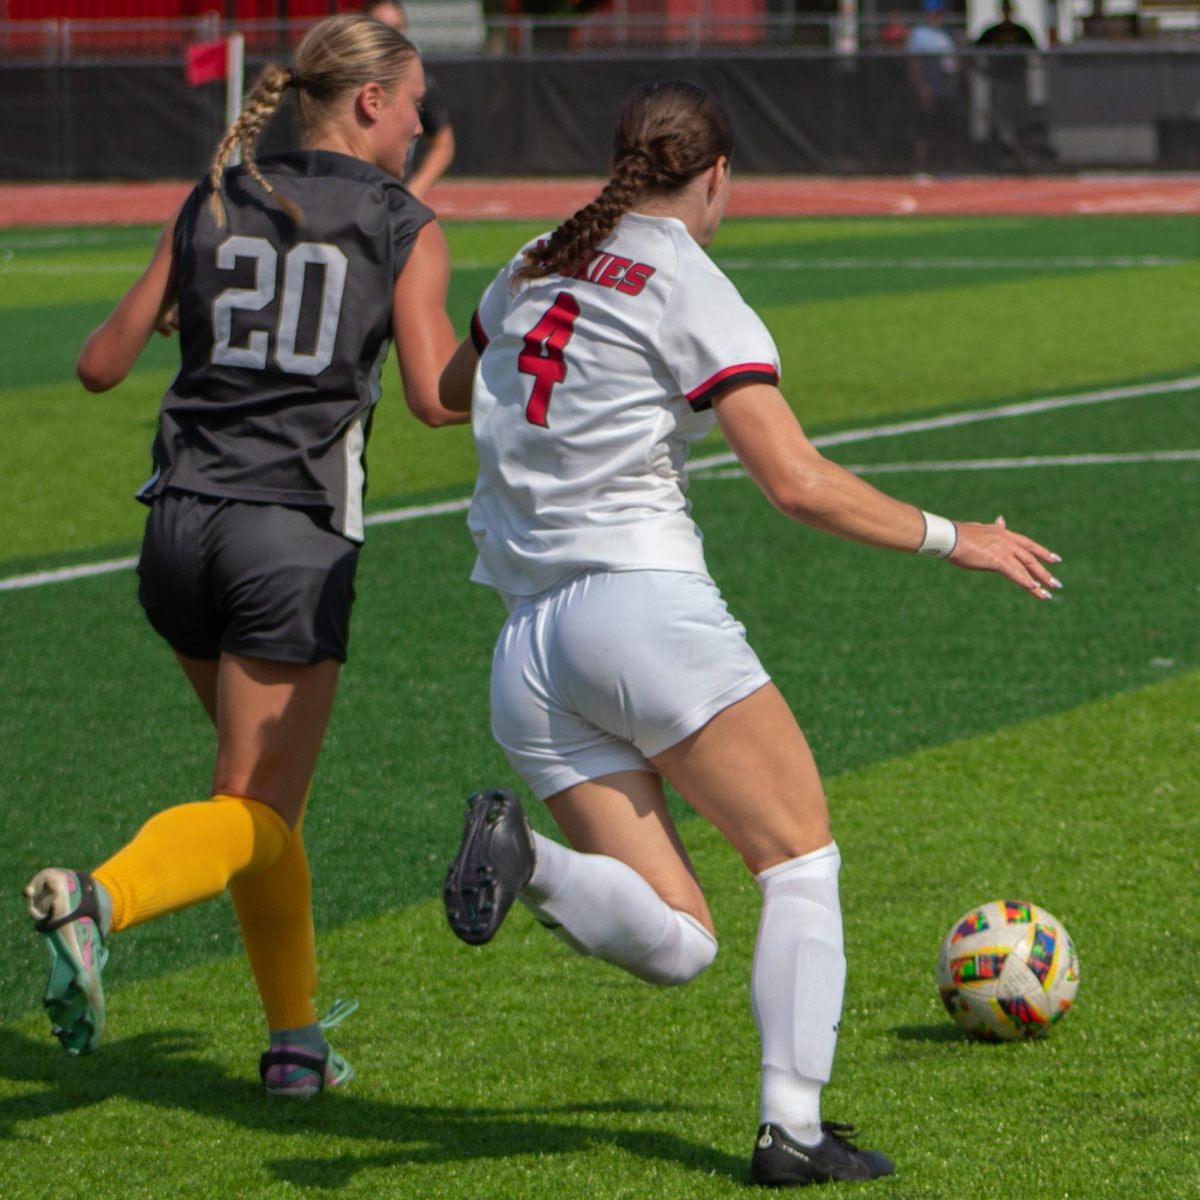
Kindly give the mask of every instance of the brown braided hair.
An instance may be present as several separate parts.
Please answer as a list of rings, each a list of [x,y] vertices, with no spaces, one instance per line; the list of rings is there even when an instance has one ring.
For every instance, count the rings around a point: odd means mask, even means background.
[[[610,180],[596,198],[561,224],[549,238],[526,252],[524,265],[514,275],[513,286],[552,274],[567,274],[584,264],[642,195],[676,193],[721,158],[731,156],[734,142],[726,117],[712,97],[700,86],[686,81],[664,81],[641,86],[624,103],[615,132]]]
[[[262,131],[279,108],[289,88],[296,89],[299,121],[305,135],[312,136],[333,120],[340,100],[369,82],[376,82],[389,93],[406,75],[417,56],[416,46],[403,34],[361,13],[340,13],[315,25],[297,47],[291,71],[274,64],[267,65],[258,77],[238,116],[219,143],[209,170],[211,209],[219,229],[226,228],[227,216],[221,191],[225,166],[235,149],[239,149],[247,171],[298,225],[303,221],[303,212],[295,202],[276,191],[259,170],[254,151]]]

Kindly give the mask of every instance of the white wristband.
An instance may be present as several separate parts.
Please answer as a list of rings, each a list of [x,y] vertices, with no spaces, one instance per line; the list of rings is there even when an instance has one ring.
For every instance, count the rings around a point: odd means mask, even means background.
[[[925,523],[925,532],[923,540],[917,551],[919,555],[941,558],[947,558],[955,549],[957,542],[957,527],[953,521],[922,510],[921,514]]]

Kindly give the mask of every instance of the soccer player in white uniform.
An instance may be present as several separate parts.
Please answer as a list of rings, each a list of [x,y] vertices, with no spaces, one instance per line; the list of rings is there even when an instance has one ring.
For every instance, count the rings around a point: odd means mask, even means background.
[[[802,731],[710,579],[686,497],[685,454],[716,423],[756,483],[786,516],[874,546],[945,557],[961,567],[998,571],[1043,600],[1059,584],[1044,565],[1058,556],[1003,524],[954,523],[889,497],[817,453],[778,389],[779,357],[767,329],[704,252],[727,207],[732,138],[713,99],[690,83],[662,83],[640,88],[623,108],[614,143],[612,178],[597,199],[516,257],[485,292],[465,341],[442,376],[442,401],[450,409],[470,408],[481,467],[468,521],[479,551],[473,579],[500,590],[510,614],[496,645],[491,684],[492,728],[516,770],[552,814],[572,848],[530,832],[514,794],[497,788],[471,798],[461,849],[446,878],[445,905],[454,932],[470,943],[487,942],[516,898],[567,943],[659,985],[686,983],[710,964],[717,950],[713,920],[663,799],[664,777],[736,847],[761,886],[763,905],[751,981],[752,1002],[762,1041],[761,1118],[751,1169],[757,1182],[776,1185],[875,1178],[894,1169],[885,1154],[855,1147],[848,1126],[821,1121],[820,1091],[830,1077],[845,976],[838,883],[839,857],[819,776]]]

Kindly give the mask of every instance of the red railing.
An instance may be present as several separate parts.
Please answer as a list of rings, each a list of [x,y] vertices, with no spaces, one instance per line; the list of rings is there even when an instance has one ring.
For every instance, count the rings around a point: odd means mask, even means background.
[[[336,0],[234,0],[234,13],[227,13],[224,4],[214,6],[213,0],[8,0],[0,6],[0,17],[6,16],[10,21],[37,21],[49,19],[94,20],[199,19],[211,12],[217,21],[231,17],[233,21],[299,19],[325,16],[348,5]]]

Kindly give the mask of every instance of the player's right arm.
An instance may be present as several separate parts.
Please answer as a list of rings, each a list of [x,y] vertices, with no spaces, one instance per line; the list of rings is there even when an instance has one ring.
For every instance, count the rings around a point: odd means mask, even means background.
[[[460,343],[440,377],[439,392],[442,405],[451,411],[465,413],[470,412],[473,383],[479,360],[479,352],[472,338],[468,337]]]
[[[538,242],[534,239],[494,278],[485,291],[472,318],[470,333],[458,346],[441,374],[439,388],[441,404],[453,412],[466,414],[470,412],[475,375],[479,362],[492,334],[499,329],[513,295],[510,285],[511,274],[524,262],[524,251]]]
[[[393,334],[407,404],[412,413],[425,424],[436,427],[465,422],[465,412],[450,410],[441,403],[438,394],[439,376],[454,352],[457,339],[446,309],[449,283],[449,253],[444,233],[436,222],[430,222],[420,230],[408,259],[396,280],[393,295]]]
[[[853,541],[898,551],[917,552],[926,536],[926,522],[921,509],[886,494],[821,454],[806,436],[782,393],[771,384],[749,383],[731,389],[714,401],[715,412],[722,434],[752,479],[779,510],[794,520]],[[1043,564],[1061,561],[1056,554],[1027,537],[1007,529],[1002,517],[992,523],[954,522],[957,538],[947,558],[960,567],[998,572],[1040,599],[1050,599],[1050,588],[1061,586]]]
[[[79,379],[88,391],[96,393],[108,390],[124,380],[152,336],[168,318],[176,300],[176,274],[173,241],[177,213],[163,229],[150,264],[119,302],[107,319],[88,336],[78,358],[76,368]]]

